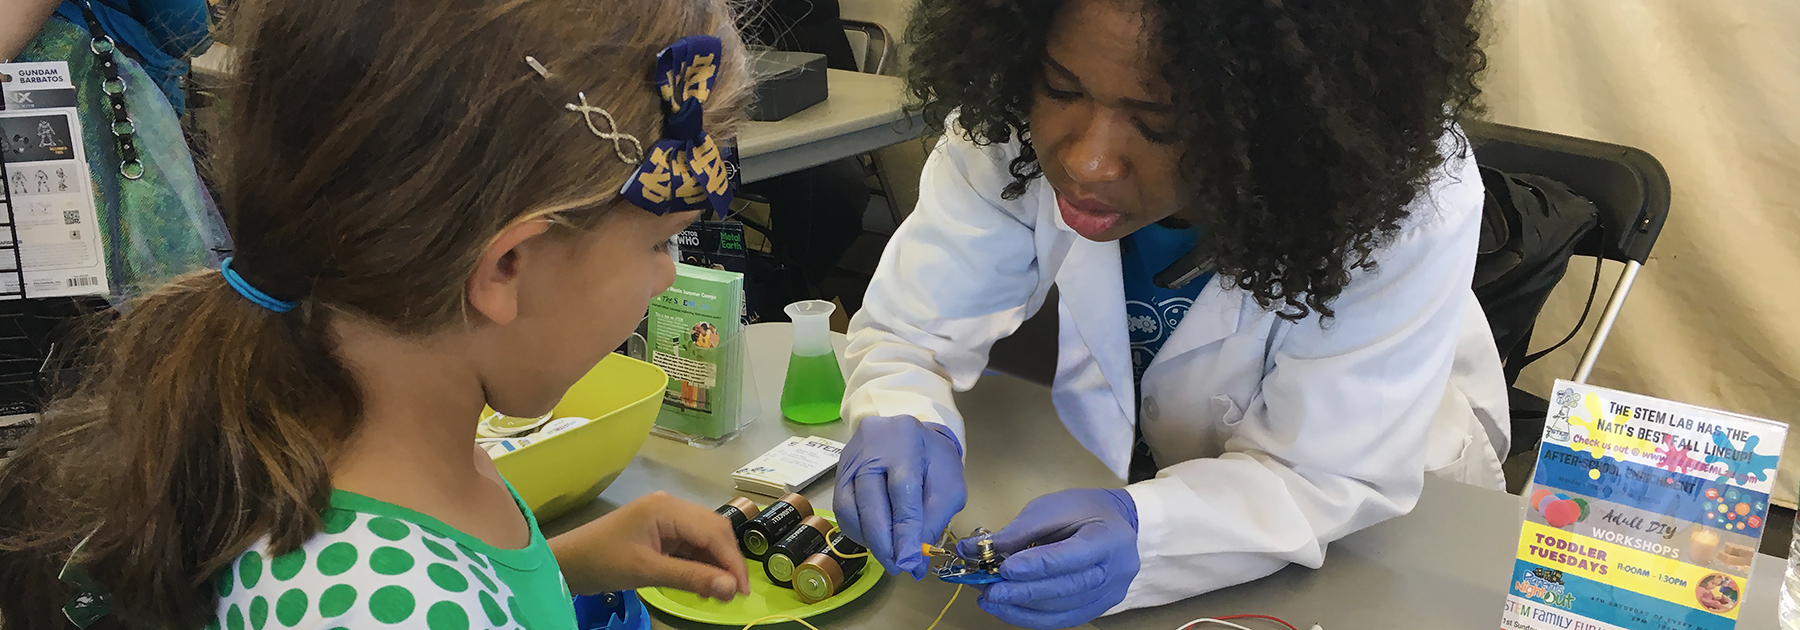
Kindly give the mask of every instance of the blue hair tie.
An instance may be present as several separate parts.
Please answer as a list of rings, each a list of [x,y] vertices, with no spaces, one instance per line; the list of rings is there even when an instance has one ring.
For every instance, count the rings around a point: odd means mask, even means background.
[[[234,270],[230,266],[232,258],[228,257],[221,263],[220,271],[228,285],[243,297],[258,306],[277,313],[287,313],[297,307],[297,302],[285,301],[274,297],[254,287]]]

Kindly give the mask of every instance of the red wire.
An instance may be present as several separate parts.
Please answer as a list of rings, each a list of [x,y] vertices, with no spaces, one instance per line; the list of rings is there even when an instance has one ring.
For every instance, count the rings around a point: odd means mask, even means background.
[[[1286,621],[1277,617],[1267,615],[1255,614],[1241,614],[1228,616],[1216,617],[1216,619],[1227,621],[1241,619],[1258,619],[1276,622],[1286,627],[1291,630],[1299,630],[1298,628]]]

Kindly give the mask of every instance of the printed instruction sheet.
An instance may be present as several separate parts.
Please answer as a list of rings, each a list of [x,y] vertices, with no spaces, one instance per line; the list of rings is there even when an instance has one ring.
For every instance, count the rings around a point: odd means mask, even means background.
[[[66,62],[0,64],[0,74],[6,75],[4,85],[5,110],[0,111],[0,149],[4,150],[5,174],[10,203],[10,227],[0,227],[0,238],[18,243],[18,257],[10,250],[0,250],[0,293],[17,294],[19,275],[13,272],[23,266],[26,298],[40,298],[106,294],[110,291],[105,252],[77,113],[75,91]],[[5,214],[0,214],[0,223],[9,220]]]

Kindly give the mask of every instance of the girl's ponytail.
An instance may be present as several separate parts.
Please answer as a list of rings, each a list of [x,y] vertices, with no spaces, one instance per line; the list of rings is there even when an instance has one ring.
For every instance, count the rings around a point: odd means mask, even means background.
[[[125,619],[153,619],[171,627],[201,627],[211,613],[210,579],[255,539],[267,533],[278,550],[294,549],[316,530],[331,487],[325,459],[348,434],[359,406],[354,381],[334,356],[322,320],[307,303],[284,315],[256,306],[232,290],[218,271],[188,274],[146,296],[113,324],[90,358],[92,367],[74,396],[53,403],[28,441],[0,470],[0,626],[11,628],[59,627],[69,591],[56,577],[78,543],[91,534],[79,560],[99,583],[110,587],[114,611]]]

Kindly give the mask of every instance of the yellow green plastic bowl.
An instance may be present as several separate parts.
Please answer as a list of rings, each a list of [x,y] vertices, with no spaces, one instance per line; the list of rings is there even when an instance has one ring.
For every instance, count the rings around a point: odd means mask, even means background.
[[[631,461],[647,439],[659,411],[668,376],[660,367],[617,354],[610,354],[572,386],[555,408],[552,418],[575,417],[591,418],[589,423],[537,441],[518,450],[494,458],[495,467],[514,488],[541,521],[548,521],[590,502],[610,485]]]

